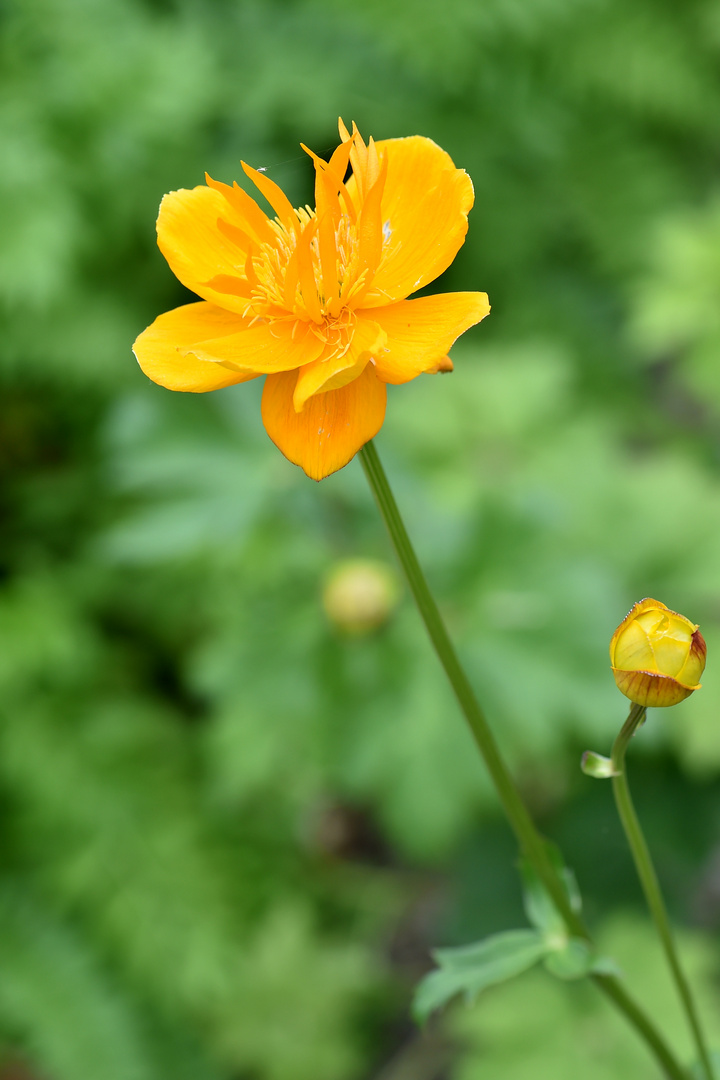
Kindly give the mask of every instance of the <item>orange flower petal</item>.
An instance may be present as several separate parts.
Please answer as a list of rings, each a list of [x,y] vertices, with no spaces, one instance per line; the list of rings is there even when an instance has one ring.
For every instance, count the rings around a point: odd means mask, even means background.
[[[203,392],[221,388],[253,378],[254,374],[244,374],[215,363],[200,360],[184,350],[194,343],[211,335],[218,339],[223,335],[233,335],[237,329],[239,317],[207,302],[201,301],[180,307],[160,315],[134,342],[133,351],[144,373],[155,382],[169,389],[180,391]]]
[[[247,228],[246,222],[219,191],[202,185],[190,190],[181,189],[170,193],[163,198],[157,222],[158,245],[176,277],[188,288],[203,298],[229,310],[242,314],[247,306],[247,296],[214,288],[208,284],[213,278],[238,278],[243,272],[247,255],[233,230],[222,230],[218,225],[219,217],[243,234]],[[242,293],[247,289],[243,282],[237,281]]]
[[[380,355],[385,343],[387,335],[376,323],[369,319],[359,321],[354,329],[346,350],[337,354],[319,358],[299,371],[293,397],[295,410],[300,412],[309,398],[314,394],[340,388],[358,377],[371,358],[375,359]]]
[[[310,324],[295,320],[247,323],[243,328],[242,320],[236,319],[234,333],[194,343],[187,351],[201,361],[209,361],[226,365],[237,371],[247,374],[268,374],[294,369],[310,363],[320,355],[325,345],[312,331]]]
[[[384,220],[382,203],[387,171],[387,158],[383,158],[383,163],[375,182],[369,189],[363,203],[357,222],[357,236],[358,246],[356,272],[358,277],[364,273],[368,282],[372,282],[382,256],[384,241],[383,224]],[[375,148],[371,141],[374,159],[378,160]],[[359,296],[365,295],[366,289],[360,291]],[[363,306],[359,299],[358,305]]]
[[[237,220],[243,223],[239,230],[256,243],[261,244],[267,243],[272,245],[275,241],[275,236],[266,215],[250,195],[243,190],[235,180],[231,186],[215,180],[206,171],[205,178],[208,186],[218,191],[236,212]]]
[[[302,467],[306,474],[317,481],[345,466],[360,448],[376,434],[383,422],[386,404],[386,386],[378,379],[373,365],[367,365],[358,378],[341,388],[312,396],[301,413],[294,411],[293,396],[297,377],[293,371],[267,377],[262,398],[262,418],[268,435],[290,461]]]
[[[255,169],[241,161],[241,166],[248,177],[252,181],[274,210],[279,220],[284,226],[288,233],[300,233],[300,223],[294,208],[281,188],[265,174]]]
[[[362,298],[361,307],[375,307],[403,299],[433,280],[449,266],[463,243],[467,229],[467,216],[474,200],[472,183],[466,172],[456,168],[449,155],[427,137],[414,136],[406,138],[379,141],[376,145],[380,156],[387,156],[388,169],[381,206],[384,241],[382,258],[370,290]],[[357,184],[352,176],[347,184],[353,197],[357,199]]]
[[[443,356],[437,363],[426,369],[425,373],[429,374],[448,373],[454,371],[454,366],[453,362],[449,356]]]
[[[386,349],[378,357],[376,362],[378,377],[386,382],[396,384],[405,383],[425,371],[437,370],[453,342],[471,326],[479,322],[488,314],[490,307],[486,293],[468,292],[440,294],[402,301],[384,308],[373,308],[368,312],[358,311],[358,324],[367,318],[375,322],[387,333]]]

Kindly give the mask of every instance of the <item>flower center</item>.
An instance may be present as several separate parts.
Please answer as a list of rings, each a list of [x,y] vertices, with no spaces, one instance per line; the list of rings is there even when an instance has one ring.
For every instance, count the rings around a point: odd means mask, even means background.
[[[223,194],[232,212],[233,221],[218,217],[218,229],[239,249],[233,275],[219,275],[210,282],[217,291],[236,295],[246,301],[242,316],[252,320],[292,319],[312,324],[313,331],[331,344],[336,337],[345,338],[354,321],[354,312],[368,292],[379,267],[388,254],[393,239],[390,221],[382,222],[381,204],[387,173],[387,160],[381,159],[372,139],[366,147],[355,128],[351,137],[342,126],[343,141],[327,163],[309,151],[316,167],[316,210],[306,206],[295,210],[279,187],[264,174],[243,164],[243,169],[277,213],[274,219],[266,217],[256,203],[237,184],[230,188],[207,177],[208,184]],[[344,177],[350,162],[354,171],[346,186]]]
[[[239,281],[248,282],[248,302],[243,315],[252,319],[292,318],[316,324],[330,337],[341,328],[346,329],[353,315],[348,306],[364,286],[368,276],[368,270],[358,267],[359,244],[356,227],[346,218],[342,218],[333,229],[332,252],[323,260],[317,213],[307,206],[294,211],[298,222],[298,231],[289,230],[277,219],[269,221],[274,241],[253,246],[244,265],[237,267]]]

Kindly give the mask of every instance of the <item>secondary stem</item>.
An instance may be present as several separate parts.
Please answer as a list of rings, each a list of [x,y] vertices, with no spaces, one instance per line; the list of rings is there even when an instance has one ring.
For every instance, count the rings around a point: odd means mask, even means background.
[[[571,934],[589,939],[589,935],[582,921],[571,906],[565,889],[547,853],[546,846],[527,809],[504,762],[492,732],[457,656],[414,551],[372,440],[360,450],[360,460],[425,626],[492,779],[504,810],[522,851],[530,861],[561,914]],[[593,980],[624,1014],[647,1044],[669,1080],[688,1080],[687,1075],[653,1023],[615,977],[596,975]]]
[[[663,897],[648,847],[632,800],[626,775],[625,756],[629,742],[645,718],[646,709],[633,703],[627,719],[614,744],[611,757],[615,775],[612,780],[616,805],[648,906],[660,937],[697,1049],[707,1080],[713,1080],[714,1074],[708,1049],[690,989],[679,961]]]

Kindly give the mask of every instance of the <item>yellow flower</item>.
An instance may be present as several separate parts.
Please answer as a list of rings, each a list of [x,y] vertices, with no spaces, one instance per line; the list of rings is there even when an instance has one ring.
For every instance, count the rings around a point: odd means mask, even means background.
[[[610,657],[615,680],[621,692],[632,701],[646,707],[670,706],[678,703],[700,687],[699,681],[706,663],[706,645],[697,625],[653,599],[647,598],[635,604],[613,635],[610,645]]]
[[[354,124],[352,136],[340,121],[341,142],[327,163],[303,147],[314,161],[316,208],[295,208],[269,176],[242,163],[245,172],[276,213],[271,219],[237,183],[232,187],[206,177],[207,185],[169,193],[162,201],[157,223],[158,245],[180,282],[204,299],[163,314],[137,338],[133,348],[142,369],[155,382],[174,390],[204,392],[266,375],[261,412],[266,431],[287,458],[317,481],[344,466],[381,427],[386,408],[386,383],[403,384],[421,373],[452,370],[447,352],[458,336],[489,313],[487,295],[479,292],[454,293],[405,299],[447,269],[464,241],[473,195],[471,180],[433,141],[420,136],[364,143]]]

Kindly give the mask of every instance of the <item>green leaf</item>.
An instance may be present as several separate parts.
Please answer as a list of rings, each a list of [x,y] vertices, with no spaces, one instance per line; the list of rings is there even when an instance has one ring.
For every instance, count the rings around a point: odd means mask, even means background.
[[[519,864],[523,883],[523,895],[525,911],[530,922],[538,929],[549,935],[561,935],[565,933],[565,924],[552,899],[538,876],[534,866],[524,857]],[[563,884],[573,911],[579,913],[582,907],[581,897],[574,873],[565,864],[559,849],[547,841],[546,850]]]
[[[612,976],[618,978],[623,978],[623,971],[620,967],[611,957],[605,956],[596,956],[591,967],[589,974]]]
[[[443,1006],[455,995],[463,992],[470,1001],[482,990],[511,978],[530,968],[547,954],[548,944],[541,933],[530,929],[509,931],[492,936],[481,942],[461,948],[437,950],[433,955],[440,967],[424,978],[418,986],[413,1005],[413,1012],[417,1020],[423,1023],[433,1011]]]
[[[707,1080],[706,1073],[701,1062],[697,1061],[693,1065],[691,1069],[691,1076],[692,1080]],[[720,1051],[710,1051],[711,1063],[716,1077],[720,1077]]]
[[[579,979],[594,974],[601,974],[619,976],[621,972],[613,960],[608,957],[599,957],[589,942],[578,938],[556,939],[554,949],[552,939],[546,940],[550,950],[544,960],[546,970],[560,979],[569,980]]]
[[[544,965],[549,972],[559,978],[570,980],[584,977],[592,972],[594,961],[594,954],[589,944],[581,939],[570,939],[560,948],[549,953],[544,960]]]
[[[523,860],[521,864],[521,873],[523,881],[523,901],[526,914],[531,924],[545,934],[562,934],[566,931],[564,921],[555,906],[549,894],[541,882],[534,869],[527,861]]]

